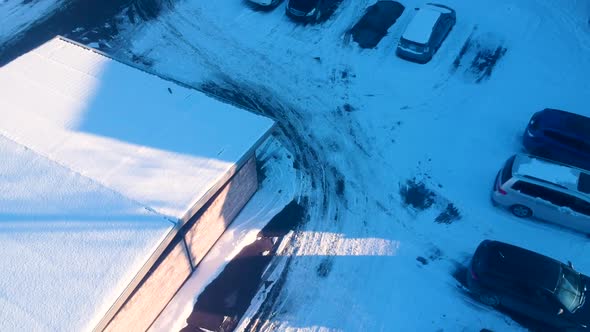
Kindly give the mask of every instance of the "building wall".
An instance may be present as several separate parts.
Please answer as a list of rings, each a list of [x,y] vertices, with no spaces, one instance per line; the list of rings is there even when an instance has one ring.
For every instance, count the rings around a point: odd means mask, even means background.
[[[163,253],[108,324],[103,331],[146,331],[187,279],[193,271],[255,192],[258,187],[255,156],[253,155],[236,173],[182,228],[169,246]]]
[[[197,266],[209,250],[221,235],[258,188],[258,183],[256,173],[256,160],[252,156],[241,169],[213,198],[208,205],[201,209],[202,213],[197,213],[187,224],[184,238],[186,242],[193,265]]]
[[[147,276],[135,290],[127,301],[106,328],[105,331],[145,331],[160,313],[177,291],[189,277],[192,271],[185,245],[183,241],[174,241],[171,250],[166,250]]]

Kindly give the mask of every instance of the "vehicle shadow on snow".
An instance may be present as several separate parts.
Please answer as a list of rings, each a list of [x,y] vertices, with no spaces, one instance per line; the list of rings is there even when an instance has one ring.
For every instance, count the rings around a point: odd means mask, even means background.
[[[503,46],[503,42],[496,36],[490,33],[478,33],[476,25],[472,32],[463,45],[459,53],[453,62],[451,70],[453,72],[462,69],[465,76],[468,80],[479,83],[490,78],[493,71],[498,62],[507,52],[507,48]]]
[[[273,284],[263,280],[263,276],[272,260],[276,255],[282,239],[291,231],[297,230],[305,220],[305,200],[301,204],[293,200],[267,224],[259,233],[256,240],[242,249],[224,268],[222,272],[208,285],[198,297],[191,313],[186,320],[187,325],[180,331],[184,332],[208,330],[213,331],[233,331],[250,305],[259,288],[268,288]]]
[[[484,311],[495,310],[507,316],[520,325],[532,332],[560,332],[560,330],[543,324],[543,323],[533,320],[518,313],[514,312],[502,307],[494,308],[485,305],[478,300],[467,288],[467,278],[469,257],[467,256],[462,260],[466,263],[455,263],[455,267],[451,274],[458,284],[456,284],[459,294],[463,296],[468,304],[476,309]],[[484,328],[480,331],[492,331],[491,329]]]

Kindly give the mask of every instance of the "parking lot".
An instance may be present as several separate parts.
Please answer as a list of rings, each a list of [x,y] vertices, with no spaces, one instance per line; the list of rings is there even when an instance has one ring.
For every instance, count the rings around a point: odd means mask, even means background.
[[[457,23],[430,62],[421,65],[398,58],[394,53],[401,35],[419,1],[403,1],[406,10],[375,48],[362,49],[346,34],[373,2],[344,0],[329,18],[317,24],[300,24],[285,16],[285,1],[272,10],[256,10],[240,0],[177,2],[145,23],[120,20],[117,33],[96,42],[102,50],[158,73],[246,106],[279,121],[278,139],[293,154],[300,183],[296,198],[303,203],[306,220],[279,256],[290,259],[279,284],[268,279],[263,299],[257,303],[256,328],[263,331],[297,329],[363,331],[501,331],[544,330],[535,324],[489,308],[473,300],[466,292],[461,277],[475,248],[483,239],[494,239],[522,246],[565,262],[571,260],[577,270],[590,275],[589,239],[586,235],[539,221],[517,218],[491,204],[490,197],[495,175],[509,156],[522,151],[522,134],[532,114],[548,106],[590,116],[589,100],[590,46],[589,5],[581,0],[562,3],[547,1],[445,1],[457,13]],[[245,317],[241,327],[250,326],[252,317]],[[184,328],[187,317],[180,317],[177,325]]]
[[[120,36],[120,43],[113,43],[117,55],[144,59],[152,70],[249,105],[279,121],[281,142],[294,154],[301,179],[300,197],[306,197],[307,221],[283,254],[292,259],[285,281],[273,291],[272,304],[261,304],[258,327],[263,330],[298,328],[349,330],[441,330],[519,330],[524,328],[504,314],[493,311],[469,298],[453,275],[468,263],[469,257],[480,241],[489,238],[520,245],[563,261],[572,260],[578,270],[590,272],[590,260],[584,254],[588,247],[587,236],[537,221],[516,219],[509,212],[491,206],[490,195],[495,175],[508,156],[521,151],[521,136],[532,113],[549,106],[588,115],[587,107],[590,37],[585,16],[579,15],[582,3],[555,6],[548,2],[513,3],[508,1],[468,4],[454,0],[446,3],[457,11],[457,23],[432,60],[423,66],[395,57],[396,45],[418,2],[403,3],[407,9],[374,49],[362,49],[344,35],[362,15],[369,1],[343,1],[331,18],[317,25],[295,23],[284,15],[284,3],[270,11],[257,11],[241,2],[227,2],[206,4],[177,4],[174,10],[147,24]]]

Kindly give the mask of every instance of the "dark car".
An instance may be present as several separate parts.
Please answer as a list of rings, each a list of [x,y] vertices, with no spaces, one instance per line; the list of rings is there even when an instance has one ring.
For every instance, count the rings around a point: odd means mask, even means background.
[[[396,52],[398,56],[404,59],[420,63],[425,63],[431,60],[433,56],[447,36],[456,22],[456,11],[449,7],[441,4],[428,3],[419,9],[406,28],[400,39]]]
[[[335,4],[335,0],[289,0],[286,7],[286,14],[290,17],[294,19],[305,21],[313,21],[317,22],[321,20],[324,16]]]
[[[374,48],[387,33],[388,29],[393,25],[402,14],[405,8],[402,4],[394,1],[385,0],[381,0],[367,8],[366,12],[362,17],[352,28],[349,32],[352,36],[353,40],[358,43],[361,48]]]
[[[590,170],[590,118],[580,115],[560,110],[547,108],[534,114],[530,120],[523,136],[523,144],[525,148],[529,153],[588,170]]]
[[[587,276],[581,274],[573,269],[571,263],[567,265],[546,256],[512,245],[497,241],[485,240],[478,247],[473,256],[467,274],[467,283],[469,290],[485,304],[494,307],[500,306],[554,327],[577,331],[587,331],[587,327],[590,322],[590,304],[586,304],[586,287],[590,280]]]

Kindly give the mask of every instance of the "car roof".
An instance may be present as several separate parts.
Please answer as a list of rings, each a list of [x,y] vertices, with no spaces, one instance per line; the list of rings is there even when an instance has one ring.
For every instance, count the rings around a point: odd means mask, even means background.
[[[548,108],[534,114],[534,119],[538,122],[539,126],[545,129],[550,129],[562,132],[568,133],[568,135],[582,138],[586,140],[590,140],[590,118],[577,114],[561,110]]]
[[[514,162],[512,171],[513,175],[531,179],[552,184],[556,186],[586,195],[590,195],[590,174],[580,169],[564,164],[525,154],[517,154]]]
[[[429,40],[435,25],[441,15],[441,11],[438,9],[445,9],[443,8],[429,5],[425,5],[419,9],[406,28],[402,36],[403,39],[421,44],[426,44]]]
[[[474,256],[474,261],[478,262],[476,273],[484,275],[487,273],[495,275],[499,275],[504,278],[552,291],[556,289],[558,280],[562,270],[562,264],[556,260],[535,252],[509,244],[498,241],[484,240],[478,247]]]

